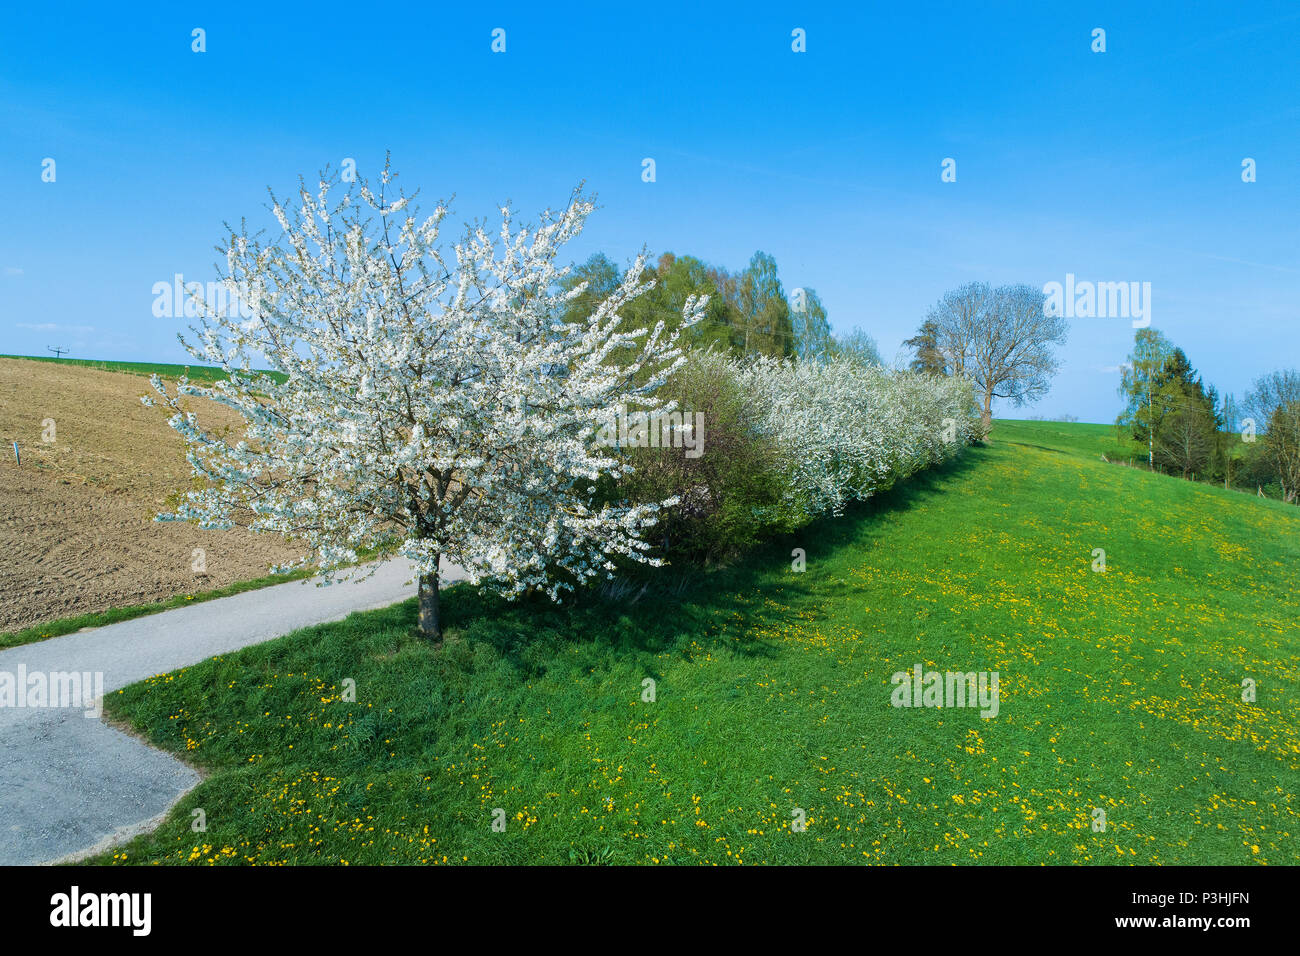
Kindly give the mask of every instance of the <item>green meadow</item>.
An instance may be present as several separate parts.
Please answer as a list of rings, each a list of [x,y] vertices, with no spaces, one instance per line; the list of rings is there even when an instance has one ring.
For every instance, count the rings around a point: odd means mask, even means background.
[[[149,376],[156,374],[165,379],[175,379],[185,375],[195,383],[204,384],[225,379],[227,374],[220,368],[212,366],[78,359],[48,356],[1,355],[0,358],[20,359],[86,368],[97,370]],[[274,378],[283,379],[281,373],[269,372]]]
[[[663,568],[645,591],[590,593],[557,608],[541,601],[506,604],[463,585],[445,593],[447,640],[438,650],[414,637],[414,602],[319,626],[129,687],[106,701],[111,716],[206,771],[157,831],[103,856],[98,862],[138,864],[606,863],[697,864],[1282,864],[1299,862],[1300,608],[1293,577],[1300,558],[1300,509],[1273,501],[1103,462],[1126,454],[1109,426],[997,421],[992,441],[857,508],[758,549],[741,562],[710,572]],[[999,713],[986,720],[976,708],[893,708],[891,675],[920,665],[926,670],[999,673]],[[806,551],[806,570],[791,567],[795,548]],[[194,810],[202,809],[207,831],[193,832]]]

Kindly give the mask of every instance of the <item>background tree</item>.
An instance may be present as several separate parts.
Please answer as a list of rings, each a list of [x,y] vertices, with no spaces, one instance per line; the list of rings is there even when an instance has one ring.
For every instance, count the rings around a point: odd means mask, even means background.
[[[909,364],[909,369],[914,372],[926,374],[941,375],[948,375],[948,367],[938,346],[938,326],[934,319],[928,317],[922,324],[915,336],[904,341],[903,346],[912,350],[913,357]]]
[[[1158,424],[1155,437],[1156,462],[1188,478],[1197,471],[1204,473],[1213,462],[1218,426],[1216,410],[1217,392],[1210,394],[1181,348],[1175,347],[1155,376],[1155,393],[1167,411]]]
[[[794,354],[795,340],[789,305],[773,257],[759,250],[738,278],[736,285],[736,300],[740,323],[741,353],[746,354],[759,354],[786,358]]]
[[[735,322],[734,310],[714,283],[710,268],[696,256],[665,253],[660,259],[651,278],[655,278],[657,298],[647,298],[646,307],[659,307],[655,313],[643,307],[640,298],[631,303],[629,314],[635,317],[641,325],[652,325],[661,315],[667,323],[681,323],[684,305],[693,296],[707,299],[702,319],[692,327],[688,340],[696,348],[728,347]]]
[[[508,206],[499,232],[470,225],[449,263],[438,242],[445,206],[420,219],[407,195],[390,196],[392,177],[386,165],[377,194],[361,179],[340,199],[330,197],[338,178],[323,178],[316,190],[301,184],[295,203],[272,202],[283,236],[266,246],[245,230],[230,233],[222,277],[228,290],[240,290],[256,317],[250,321],[202,302],[191,355],[225,370],[230,379],[202,387],[182,379],[173,395],[156,376],[153,384],[188,448],[194,472],[207,481],[170,517],[223,528],[250,514],[249,528],[300,538],[326,573],[356,560],[359,553],[411,559],[419,580],[419,629],[428,639],[439,640],[438,569],[443,557],[509,597],[536,588],[551,596],[613,569],[615,557],[654,563],[642,534],[657,521],[661,503],[593,504],[596,481],[626,467],[613,450],[599,447],[595,434],[614,423],[620,406],[653,413],[667,409],[654,390],[684,362],[676,334],[657,321],[651,328],[623,330],[621,311],[645,291],[640,258],[581,322],[555,322],[590,286],[562,287],[569,269],[556,265],[558,250],[578,234],[594,205],[575,191],[564,211],[543,214],[536,228],[514,228]],[[248,421],[243,441],[201,431],[180,404],[180,394],[202,395],[236,410]],[[681,327],[697,322],[708,304],[692,296],[683,305]],[[610,289],[610,270],[597,261],[590,275]],[[254,359],[283,374],[283,382],[251,370]]]
[[[661,255],[654,266],[646,266],[641,277],[647,289],[621,309],[618,331],[625,332],[662,323],[669,332],[683,329],[683,307],[692,296],[702,300],[708,297],[702,318],[691,327],[683,342],[696,347],[716,346],[729,349],[734,324],[730,307],[716,289],[710,268],[694,256],[678,256],[670,252]],[[559,283],[563,290],[572,291],[585,284],[585,288],[565,303],[561,318],[566,323],[585,323],[597,304],[612,293],[626,276],[604,253],[597,253],[576,267]]]
[[[1169,409],[1162,396],[1157,400],[1157,379],[1172,351],[1172,347],[1159,330],[1151,328],[1136,329],[1133,350],[1121,371],[1120,395],[1126,400],[1126,405],[1117,420],[1117,426],[1127,431],[1136,440],[1148,444],[1148,468],[1155,469],[1155,437],[1158,426]]]
[[[1203,410],[1188,406],[1174,408],[1166,418],[1155,446],[1156,461],[1164,466],[1181,473],[1183,478],[1193,477],[1196,472],[1204,472],[1209,465],[1215,450],[1213,420]]]
[[[991,290],[986,283],[972,282],[945,293],[938,303],[929,310],[925,322],[934,329],[935,348],[944,366],[952,375],[966,377],[966,361],[972,356],[979,329],[986,327],[991,304]]]
[[[725,306],[725,316],[729,326],[728,350],[736,354],[743,354],[744,341],[743,334],[743,322],[741,318],[738,294],[739,279],[722,266],[709,266],[708,271],[709,279]]]
[[[790,310],[795,341],[795,354],[799,359],[808,360],[825,358],[832,353],[834,343],[826,309],[814,289],[806,288],[796,291],[795,301]]]
[[[1022,284],[991,289],[984,283],[970,283],[945,295],[926,317],[935,324],[937,348],[954,375],[967,377],[975,384],[985,433],[991,426],[992,403],[995,398],[1007,399],[1018,406],[1035,400],[1046,392],[1059,364],[1051,347],[1065,342],[1068,327],[1063,317],[1047,314],[1044,292],[1033,286]]]
[[[1178,472],[1184,477],[1199,473],[1208,478],[1226,473],[1230,452],[1226,438],[1220,431],[1226,419],[1219,405],[1217,388],[1205,385],[1182,349],[1171,345],[1160,333],[1150,329],[1139,329],[1135,336],[1135,348],[1124,371],[1120,392],[1128,401],[1117,423],[1136,439],[1147,443],[1149,468],[1158,466]]]
[[[662,253],[653,267],[647,267],[642,278],[653,286],[623,309],[621,331],[663,321],[669,330],[681,327],[683,303],[692,295],[709,297],[704,314],[683,342],[699,349],[715,347],[736,355],[764,355],[778,357],[828,355],[833,346],[826,309],[814,289],[801,290],[802,315],[786,299],[773,257],[758,251],[746,269],[735,276],[722,267],[709,265],[695,256]],[[567,292],[586,282],[586,290],[564,306],[563,322],[584,322],[593,302],[621,279],[622,273],[607,256],[599,252],[574,269],[561,283]]]
[[[829,357],[846,359],[860,365],[877,366],[883,365],[875,340],[866,332],[858,327],[850,332],[834,337],[828,350]]]
[[[1247,414],[1266,429],[1262,442],[1262,456],[1273,469],[1281,486],[1283,500],[1294,503],[1300,500],[1300,373],[1295,370],[1274,371],[1256,380],[1244,403]]]
[[[603,253],[595,253],[584,263],[574,266],[568,275],[560,281],[561,289],[574,293],[564,306],[563,317],[566,321],[581,321],[592,314],[602,301],[615,293],[623,282],[623,271]]]
[[[1221,417],[1222,427],[1229,432],[1236,433],[1239,429],[1239,422],[1241,415],[1239,402],[1232,393],[1223,395],[1223,409]]]

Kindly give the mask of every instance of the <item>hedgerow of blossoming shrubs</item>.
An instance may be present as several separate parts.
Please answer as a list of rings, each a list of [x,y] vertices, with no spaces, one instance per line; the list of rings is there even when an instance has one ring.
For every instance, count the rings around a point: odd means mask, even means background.
[[[783,511],[783,477],[773,465],[781,453],[773,440],[760,433],[755,404],[737,378],[732,363],[716,352],[688,352],[687,361],[659,391],[660,397],[673,401],[698,428],[701,453],[691,455],[686,448],[640,447],[625,449],[626,458],[633,470],[608,486],[605,493],[613,500],[625,498],[633,502],[657,502],[675,498],[677,503],[660,511],[656,527],[648,534],[662,555],[710,563],[726,559],[758,543],[765,536],[794,526]]]
[[[625,451],[635,471],[619,481],[618,491],[633,501],[660,501],[674,496],[679,503],[663,512],[654,533],[659,547],[671,557],[712,561],[732,556],[767,535],[791,531],[825,514],[840,514],[848,503],[869,498],[918,470],[951,457],[980,434],[968,381],[886,369],[849,359],[795,361],[766,358],[734,359],[712,352],[694,352],[664,388],[690,421],[694,412],[702,413],[702,453],[692,459],[680,448],[635,448]]]
[[[784,480],[786,509],[800,524],[826,513],[839,514],[849,501],[863,500],[892,486],[895,481],[955,454],[976,435],[976,424],[970,414],[974,394],[965,380],[889,370],[843,358],[817,362],[795,362],[762,358],[733,366],[733,373],[756,407],[757,433],[769,439],[781,451],[776,466]]]

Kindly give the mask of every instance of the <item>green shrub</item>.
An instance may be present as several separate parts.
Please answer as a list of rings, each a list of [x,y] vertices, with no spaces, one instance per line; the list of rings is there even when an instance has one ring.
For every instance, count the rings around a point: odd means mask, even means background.
[[[661,555],[671,560],[717,563],[735,556],[770,534],[794,527],[789,510],[783,507],[784,487],[773,463],[777,456],[770,440],[757,436],[752,405],[724,359],[712,352],[694,352],[690,360],[660,391],[675,400],[688,422],[702,421],[702,454],[691,458],[686,447],[630,448],[624,451],[635,471],[620,481],[617,495],[636,503],[677,498],[679,503],[666,509],[653,534]]]

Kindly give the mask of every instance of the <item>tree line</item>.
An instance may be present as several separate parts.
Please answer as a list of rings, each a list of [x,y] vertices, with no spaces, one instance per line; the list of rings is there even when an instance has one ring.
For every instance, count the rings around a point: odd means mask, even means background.
[[[1134,348],[1123,368],[1119,391],[1126,405],[1115,422],[1120,435],[1145,446],[1147,467],[1189,479],[1215,482],[1300,504],[1300,371],[1280,370],[1258,377],[1243,400],[1221,394],[1214,385],[1204,382],[1184,352],[1154,328],[1136,329]],[[991,426],[992,401],[999,397],[1021,406],[1044,395],[1059,366],[1053,346],[1064,344],[1068,330],[1065,320],[1048,307],[1044,292],[1024,284],[994,287],[974,281],[944,294],[927,314],[916,334],[903,343],[912,352],[911,370],[934,375],[963,376],[973,383],[986,432]]]
[[[813,288],[796,288],[787,292],[773,255],[756,250],[745,268],[736,273],[693,256],[665,252],[643,270],[643,281],[654,283],[652,288],[626,305],[620,327],[628,330],[649,327],[662,320],[670,330],[680,323],[684,304],[691,296],[708,297],[704,318],[687,332],[687,343],[692,347],[715,350],[735,357],[752,356],[820,361],[840,356],[856,358],[867,364],[882,364],[874,339],[860,328],[841,335],[832,334],[826,307]],[[602,252],[573,267],[561,284],[566,291],[583,289],[567,302],[562,318],[568,323],[584,322],[596,306],[619,288],[627,273]]]
[[[1126,406],[1115,422],[1121,435],[1146,446],[1148,468],[1190,479],[1216,482],[1300,503],[1300,371],[1278,371],[1258,378],[1242,402],[1202,380],[1184,352],[1155,329],[1136,329],[1134,349],[1124,366],[1120,392]],[[865,364],[883,364],[873,338],[861,329],[839,337],[831,332],[826,308],[813,289],[784,290],[774,258],[759,250],[742,271],[733,273],[689,255],[663,254],[645,273],[656,287],[627,306],[624,322],[629,329],[678,316],[690,295],[709,295],[706,317],[689,332],[689,344],[741,357],[829,360],[840,355],[858,358]],[[993,400],[1004,399],[1019,407],[1043,397],[1060,365],[1055,347],[1065,344],[1069,324],[1049,307],[1045,293],[1034,285],[970,282],[947,292],[929,309],[916,334],[902,343],[911,353],[910,371],[971,381],[985,435],[991,430]],[[578,322],[622,281],[623,274],[603,253],[574,268],[568,287],[587,282],[586,291],[569,305],[567,319]]]
[[[1258,377],[1242,402],[1202,380],[1185,353],[1154,328],[1137,329],[1133,350],[1123,368],[1119,391],[1126,404],[1115,424],[1121,434],[1145,446],[1148,468],[1195,480],[1211,481],[1296,503],[1300,500],[1300,371],[1280,370]]]

